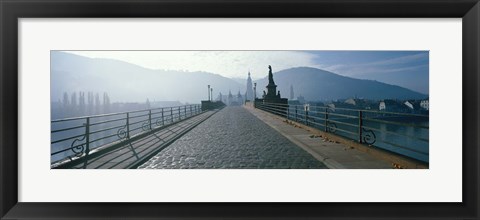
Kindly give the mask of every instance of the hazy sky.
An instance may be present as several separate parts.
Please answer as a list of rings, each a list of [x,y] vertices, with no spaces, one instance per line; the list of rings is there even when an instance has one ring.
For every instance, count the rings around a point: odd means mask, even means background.
[[[214,73],[231,78],[246,78],[247,72],[251,72],[252,78],[257,79],[267,76],[268,72],[268,65],[272,66],[274,72],[293,67],[307,66],[323,69],[345,76],[362,79],[369,79],[405,87],[428,95],[429,83],[429,51],[67,51],[72,53],[93,58],[107,58],[120,60],[151,69],[179,70],[192,71],[202,71]]]

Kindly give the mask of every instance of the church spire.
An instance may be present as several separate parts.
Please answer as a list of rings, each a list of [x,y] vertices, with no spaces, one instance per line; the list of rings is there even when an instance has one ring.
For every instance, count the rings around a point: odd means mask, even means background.
[[[253,100],[254,98],[253,84],[252,82],[250,70],[248,71],[247,84],[245,99],[248,100]]]

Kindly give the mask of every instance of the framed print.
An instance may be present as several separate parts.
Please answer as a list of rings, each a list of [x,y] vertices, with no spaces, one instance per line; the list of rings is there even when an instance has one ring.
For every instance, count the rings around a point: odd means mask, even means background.
[[[380,51],[260,50],[256,51],[238,50],[206,51],[83,51],[51,51],[50,93],[51,97],[51,169],[126,169],[130,168],[149,169],[377,169],[403,168],[408,169],[429,169],[429,102],[428,89],[429,51]],[[395,87],[390,84],[352,78],[322,70],[315,59],[335,58],[327,68],[333,71],[349,72],[355,66],[370,70],[369,78],[377,79],[387,71],[394,71],[384,79],[395,85],[401,83],[396,77],[415,78],[416,84],[403,83],[404,87]],[[147,58],[154,59],[158,67],[173,69],[162,71],[136,67],[131,65]],[[183,68],[189,68],[222,73],[221,77],[210,73],[177,71]],[[243,77],[240,73],[246,66],[250,66],[245,80],[234,81],[234,76]],[[336,69],[339,64],[353,62],[350,66]],[[279,120],[285,120],[289,124],[273,125]],[[319,134],[310,133],[300,126],[305,126]],[[285,135],[286,139],[276,134],[274,129]],[[207,98],[200,92],[207,87]],[[99,96],[98,88],[108,91]],[[302,147],[306,152],[291,144],[291,141]],[[133,71],[139,80],[130,79]],[[205,139],[205,131],[213,136]],[[267,75],[263,70],[269,62]],[[280,93],[290,92],[288,98]],[[300,132],[304,136],[290,136]],[[307,143],[316,137],[319,141]],[[118,81],[131,81],[127,85]],[[384,94],[377,94],[377,90],[383,90]],[[257,79],[264,74],[269,77]],[[239,89],[232,94],[232,88]],[[278,116],[273,120],[268,116]],[[364,62],[365,57],[372,57]]]
[[[261,2],[211,1],[51,1],[2,1],[1,148],[1,219],[146,218],[240,218],[253,219],[292,218],[339,219],[374,218],[397,219],[417,218],[444,219],[478,219],[478,45],[479,1],[382,1],[277,1]]]

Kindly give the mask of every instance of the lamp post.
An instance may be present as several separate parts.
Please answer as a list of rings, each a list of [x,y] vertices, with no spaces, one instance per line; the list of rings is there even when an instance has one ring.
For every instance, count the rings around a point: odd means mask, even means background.
[[[257,83],[254,83],[254,94],[253,107],[256,108],[256,87]]]
[[[208,91],[207,89],[208,95],[208,101],[210,101],[210,85],[208,85]]]

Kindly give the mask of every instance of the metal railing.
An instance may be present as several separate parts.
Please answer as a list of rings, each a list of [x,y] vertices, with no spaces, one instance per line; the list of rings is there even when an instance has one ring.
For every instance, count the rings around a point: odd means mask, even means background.
[[[53,164],[60,161],[71,160],[76,157],[81,157],[88,156],[91,151],[101,146],[128,141],[133,137],[168,125],[173,124],[185,119],[202,113],[201,105],[196,104],[194,105],[189,105],[159,108],[126,112],[97,115],[60,119],[51,121],[51,163]]]
[[[357,141],[359,143],[380,148],[428,163],[429,159],[429,115],[403,113],[368,110],[341,108],[333,108],[324,106],[300,105],[290,105],[274,103],[263,103],[259,102],[255,104],[256,108],[278,115],[292,121],[295,121],[316,128],[329,133],[333,133],[340,136]]]

